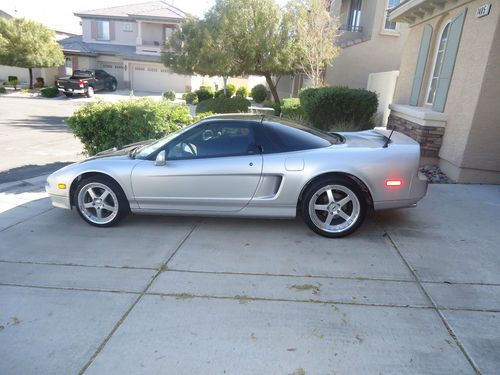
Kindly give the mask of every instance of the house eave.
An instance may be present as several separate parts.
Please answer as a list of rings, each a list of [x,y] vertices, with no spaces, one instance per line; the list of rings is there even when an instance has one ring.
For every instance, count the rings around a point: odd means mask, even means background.
[[[146,21],[151,21],[169,23],[173,23],[180,24],[183,20],[182,18],[160,17],[155,16],[137,15],[119,16],[97,15],[89,15],[78,13],[74,13],[74,15],[83,19],[108,20],[115,20],[127,22]]]
[[[388,19],[393,22],[407,23],[411,25],[415,25],[424,22],[441,14],[468,3],[475,0],[407,0],[391,10],[388,14]]]

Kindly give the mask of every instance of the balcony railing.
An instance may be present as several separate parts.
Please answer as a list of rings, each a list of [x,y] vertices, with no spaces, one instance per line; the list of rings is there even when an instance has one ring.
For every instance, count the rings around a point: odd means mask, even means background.
[[[363,31],[363,27],[361,26],[350,25],[344,24],[346,25],[341,25],[339,29],[340,31],[357,32],[361,32]]]

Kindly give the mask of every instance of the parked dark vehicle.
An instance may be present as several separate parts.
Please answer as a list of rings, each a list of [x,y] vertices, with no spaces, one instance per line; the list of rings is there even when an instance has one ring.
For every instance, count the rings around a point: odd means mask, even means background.
[[[83,94],[88,97],[92,97],[96,91],[104,90],[115,91],[117,87],[117,79],[103,70],[95,69],[91,70],[75,70],[72,76],[59,78],[56,82],[59,91],[63,92],[66,96],[70,97],[74,94]]]

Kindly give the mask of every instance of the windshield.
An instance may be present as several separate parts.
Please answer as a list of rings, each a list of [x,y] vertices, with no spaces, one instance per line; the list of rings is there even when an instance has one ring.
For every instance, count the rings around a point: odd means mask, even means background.
[[[182,133],[193,126],[191,125],[179,129],[163,138],[160,139],[150,144],[148,144],[138,149],[135,153],[135,158],[144,159],[165,145],[179,134]]]

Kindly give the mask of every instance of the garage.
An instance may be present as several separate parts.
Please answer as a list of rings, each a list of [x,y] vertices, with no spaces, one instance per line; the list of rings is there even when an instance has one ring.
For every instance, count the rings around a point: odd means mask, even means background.
[[[117,80],[118,85],[119,87],[123,87],[124,77],[124,67],[123,63],[119,62],[111,62],[99,61],[101,62],[97,62],[97,69],[101,69],[114,76]]]
[[[169,72],[163,65],[157,64],[133,64],[131,67],[131,88],[136,91],[158,92],[159,93],[171,90],[180,93],[185,92],[188,86],[190,86],[190,81],[189,77],[176,74]]]

